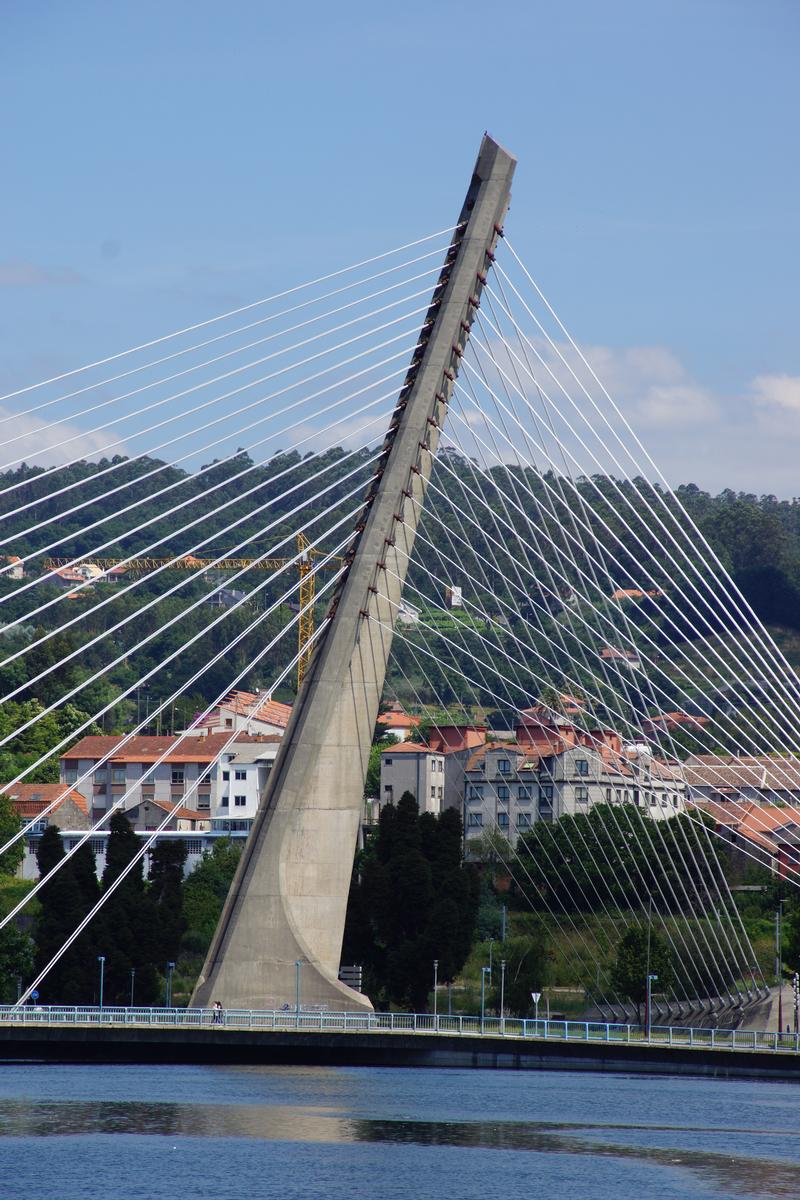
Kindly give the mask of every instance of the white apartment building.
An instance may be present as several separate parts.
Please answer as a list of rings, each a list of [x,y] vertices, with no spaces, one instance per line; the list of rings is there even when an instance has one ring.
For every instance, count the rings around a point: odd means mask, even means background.
[[[203,832],[214,829],[248,831],[257,811],[261,794],[281,739],[278,734],[238,734],[229,746],[230,733],[188,737],[135,736],[120,748],[120,735],[87,736],[75,745],[61,759],[60,779],[80,793],[91,807],[92,824],[116,802],[125,797],[125,811],[130,815],[135,828],[155,829],[167,809],[183,810],[183,819],[190,822],[192,830]]]

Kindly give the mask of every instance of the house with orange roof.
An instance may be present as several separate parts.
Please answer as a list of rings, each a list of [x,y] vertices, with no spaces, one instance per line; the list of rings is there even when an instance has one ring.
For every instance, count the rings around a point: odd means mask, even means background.
[[[41,833],[49,824],[62,828],[85,829],[90,827],[88,802],[82,793],[61,783],[18,783],[4,789],[9,796],[12,806],[24,823],[36,822],[35,829]]]
[[[376,723],[386,737],[390,736],[399,742],[407,740],[412,730],[418,728],[420,724],[420,718],[407,713],[399,703],[396,702],[378,716]]]
[[[291,715],[291,706],[274,700],[268,692],[255,693],[241,690],[234,690],[218,705],[204,714],[200,714],[186,732],[194,736],[235,732],[280,736],[284,733]]]

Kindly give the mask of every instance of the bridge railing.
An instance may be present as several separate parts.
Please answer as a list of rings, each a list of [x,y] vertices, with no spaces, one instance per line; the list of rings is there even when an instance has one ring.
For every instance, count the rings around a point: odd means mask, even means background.
[[[88,1026],[101,1027],[158,1027],[176,1029],[196,1029],[330,1032],[438,1035],[615,1043],[647,1043],[663,1046],[800,1053],[800,1034],[696,1027],[654,1026],[648,1032],[640,1025],[486,1016],[453,1016],[442,1014],[359,1012],[339,1012],[311,1008],[272,1010],[228,1009],[224,1010],[141,1007],[0,1006],[0,1026],[16,1025],[58,1027]]]

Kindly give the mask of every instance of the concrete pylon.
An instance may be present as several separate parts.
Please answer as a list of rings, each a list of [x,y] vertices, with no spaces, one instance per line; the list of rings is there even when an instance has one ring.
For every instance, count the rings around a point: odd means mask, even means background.
[[[295,1004],[298,977],[302,1004],[352,1011],[371,1007],[366,997],[337,980],[352,865],[362,811],[363,788],[399,599],[434,453],[463,350],[508,205],[515,160],[487,135],[483,141],[462,212],[385,442],[382,466],[368,493],[349,568],[331,608],[332,618],[321,636],[290,719],[256,819],[192,999],[196,1007],[218,1000],[227,1008],[278,1008]]]

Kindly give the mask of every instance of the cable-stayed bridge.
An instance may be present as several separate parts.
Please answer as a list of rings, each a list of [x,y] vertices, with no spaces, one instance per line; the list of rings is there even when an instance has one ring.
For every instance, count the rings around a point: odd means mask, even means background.
[[[515,160],[486,137],[456,225],[246,306],[4,396],[5,409],[37,423],[54,462],[36,470],[23,464],[14,416],[3,417],[3,703],[15,715],[0,744],[37,747],[3,787],[11,794],[84,734],[116,726],[144,687],[156,698],[145,719],[130,723],[0,850],[31,834],[71,790],[87,788],[140,736],[201,689],[212,708],[236,688],[258,688],[251,715],[302,680],[241,863],[194,996],[194,1005],[276,1010],[293,1001],[299,963],[305,1002],[332,1010],[368,1010],[367,999],[338,980],[346,906],[370,747],[382,697],[401,695],[435,723],[494,709],[518,726],[535,710],[561,729],[567,700],[574,710],[570,738],[592,780],[564,813],[546,802],[546,747],[536,743],[510,776],[492,814],[493,847],[521,893],[570,937],[582,976],[592,979],[608,948],[580,921],[581,907],[603,914],[606,941],[631,926],[669,946],[676,974],[654,997],[664,1018],[743,1009],[766,995],[766,983],[722,869],[716,826],[685,786],[685,751],[667,727],[653,744],[653,715],[678,709],[694,717],[688,729],[732,811],[746,811],[750,797],[707,752],[773,761],[776,776],[796,788],[798,677],[666,481],[514,247],[506,219]],[[116,811],[134,808],[159,768],[181,760],[203,728],[188,721],[132,784],[121,785],[63,858],[1,922],[6,925]],[[721,725],[706,700],[742,677],[759,679],[759,701]],[[19,998],[25,1002],[125,878],[124,871]],[[594,1001],[607,1020],[630,1015],[631,1006],[599,972]],[[789,885],[800,879],[800,851],[787,832],[780,868]],[[540,763],[536,794],[511,829],[512,797],[531,791],[531,757]],[[79,716],[42,745],[35,735],[67,705]],[[139,848],[143,858],[175,815],[169,805]],[[196,809],[203,779],[180,782],[180,805]],[[452,584],[462,589],[459,620],[444,600]],[[90,432],[99,460],[87,465],[79,451]],[[414,624],[397,623],[403,600],[415,610]],[[568,842],[550,835],[559,816]]]

